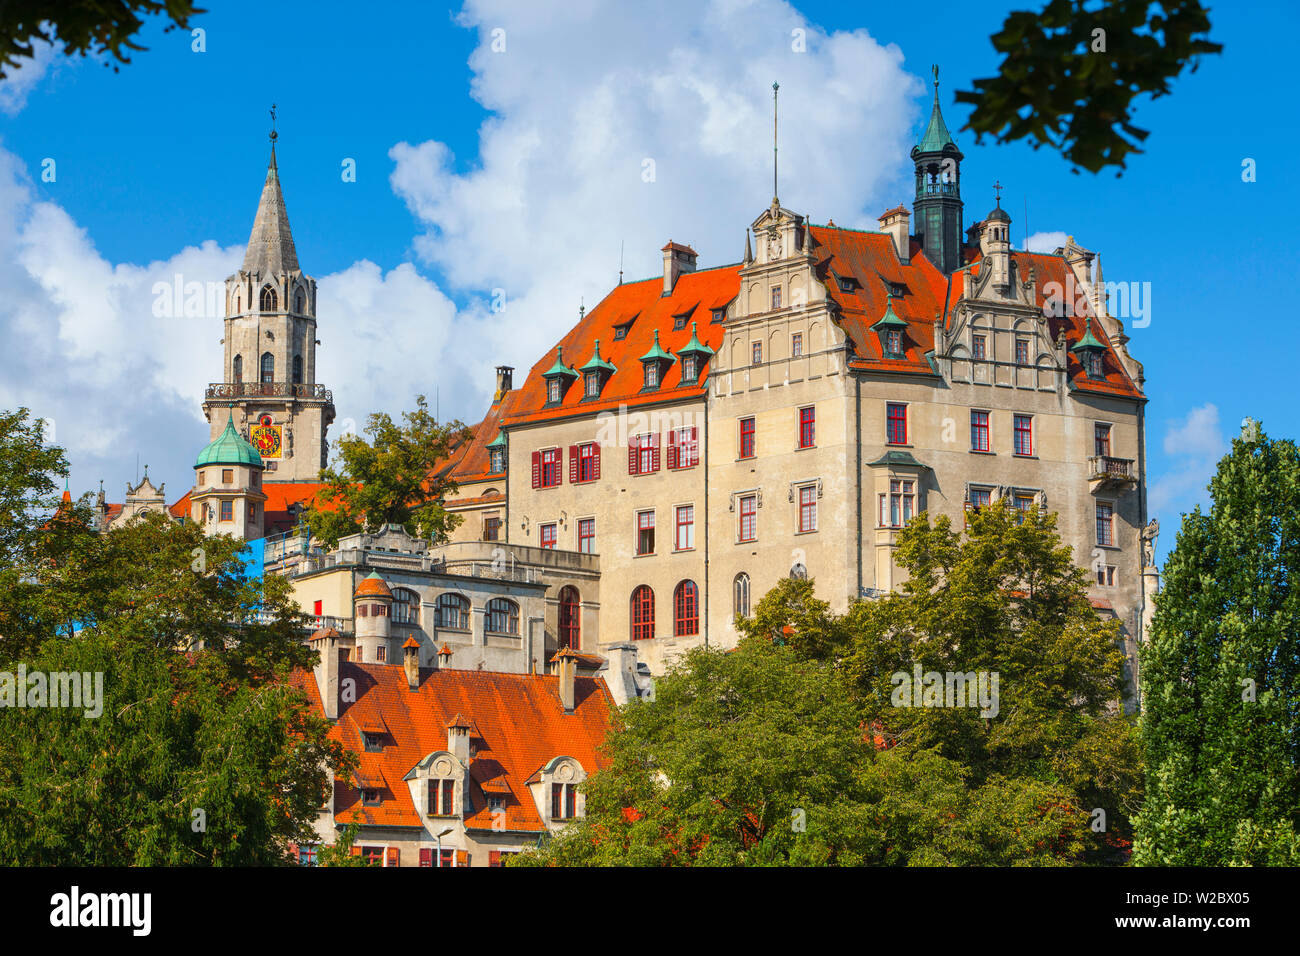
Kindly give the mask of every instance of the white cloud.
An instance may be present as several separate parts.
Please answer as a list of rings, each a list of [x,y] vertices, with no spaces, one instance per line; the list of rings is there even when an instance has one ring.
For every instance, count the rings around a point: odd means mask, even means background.
[[[495,114],[481,127],[478,163],[458,174],[450,151],[442,142],[399,143],[389,152],[396,165],[390,181],[426,231],[414,243],[419,258],[437,268],[455,292],[485,301],[497,287],[508,296],[500,335],[481,341],[493,361],[530,367],[576,319],[580,299],[589,307],[615,285],[622,242],[627,279],[652,276],[662,270],[660,247],[669,239],[692,243],[703,267],[737,262],[743,250],[745,229],[770,201],[772,189],[772,82],[780,80],[780,191],[783,204],[820,222],[875,229],[877,215],[906,195],[911,173],[906,157],[919,118],[921,83],[903,71],[901,50],[878,43],[864,30],[828,35],[778,0],[690,2],[632,5],[598,0],[562,6],[469,0],[460,22],[479,31],[480,44],[471,56],[474,98]],[[807,52],[793,52],[795,29],[804,31]]]
[[[10,116],[17,115],[25,106],[28,96],[49,71],[50,67],[63,59],[63,43],[57,40],[53,45],[36,39],[32,44],[32,57],[21,60],[18,68],[10,67],[7,76],[0,80],[0,111]]]
[[[1065,246],[1068,238],[1066,232],[1056,231],[1037,232],[1029,236],[1025,241],[1025,250],[1030,252],[1051,253],[1058,248]]]
[[[739,261],[746,227],[771,200],[771,83],[781,81],[781,193],[783,204],[817,220],[874,230],[878,214],[908,194],[911,168],[905,157],[925,105],[922,84],[902,69],[902,51],[876,42],[866,31],[826,34],[781,0],[719,0],[630,7],[610,0],[588,0],[559,9],[489,0],[469,0],[460,21],[480,35],[471,59],[473,96],[494,114],[481,127],[478,156],[460,173],[447,147],[435,141],[392,146],[392,186],[420,223],[413,249],[439,273],[442,288],[408,263],[388,270],[365,260],[319,280],[319,380],[333,391],[338,412],[334,433],[350,418],[359,428],[369,412],[408,410],[416,393],[439,397],[442,416],[477,421],[491,395],[494,364],[513,364],[524,373],[576,319],[580,300],[590,307],[616,283],[622,242],[627,279],[658,274],[665,240],[690,241],[700,253],[702,267]],[[11,345],[0,365],[0,408],[24,405],[53,420],[74,465],[74,486],[85,489],[107,476],[110,499],[118,498],[139,453],[173,500],[192,482],[192,459],[208,438],[200,407],[205,385],[221,376],[220,308],[193,315],[155,315],[157,283],[199,283],[217,288],[239,265],[243,249],[206,241],[149,264],[112,263],[62,207],[41,200],[20,160],[0,147],[0,334]],[[51,50],[0,89],[0,108],[16,112],[49,66]],[[792,50],[795,29],[804,30],[807,53]],[[492,52],[496,28],[505,29],[505,52]],[[497,288],[505,294],[505,311],[489,309]]]
[[[1217,406],[1209,402],[1190,411],[1184,419],[1168,422],[1162,447],[1171,464],[1150,487],[1150,511],[1157,516],[1167,513],[1189,511],[1197,504],[1208,505],[1210,499],[1207,487],[1220,459],[1228,451],[1228,445],[1222,434]]]

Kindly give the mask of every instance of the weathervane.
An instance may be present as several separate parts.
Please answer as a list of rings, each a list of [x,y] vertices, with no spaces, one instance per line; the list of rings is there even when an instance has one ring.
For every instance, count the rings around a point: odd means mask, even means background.
[[[1000,183],[1000,179],[994,183],[995,192],[995,196],[997,204],[1000,208],[1000,190],[1003,188]]]
[[[270,135],[270,139],[273,145],[277,138],[277,134],[275,129],[276,117],[276,104],[273,103],[270,112],[272,124],[272,129]]]
[[[934,86],[937,88],[939,84],[939,68],[937,64],[933,64],[932,69]]]

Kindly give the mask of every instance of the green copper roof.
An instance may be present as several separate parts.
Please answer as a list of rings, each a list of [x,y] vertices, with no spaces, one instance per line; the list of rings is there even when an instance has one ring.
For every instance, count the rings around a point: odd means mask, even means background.
[[[685,355],[695,353],[706,356],[713,356],[715,351],[698,340],[696,328],[696,323],[692,321],[692,335],[687,344],[678,350],[678,355]]]
[[[639,359],[643,362],[659,361],[672,362],[676,360],[672,354],[665,351],[660,347],[658,330],[654,330],[654,340],[652,348]]]
[[[871,328],[872,331],[878,331],[891,328],[904,329],[907,327],[907,323],[899,318],[893,310],[892,306],[893,296],[890,292],[887,301],[887,307],[885,312],[881,319],[876,322]]]
[[[1093,335],[1091,331],[1091,317],[1089,316],[1087,322],[1085,334],[1076,345],[1071,348],[1071,352],[1089,349],[1093,349],[1104,350],[1105,346],[1097,339]]]
[[[497,435],[494,440],[486,445],[485,447],[490,449],[500,447],[506,447],[506,440],[504,430],[499,430]]]
[[[255,448],[238,434],[233,424],[233,410],[223,432],[198,455],[195,467],[215,465],[243,465],[263,467],[263,460]]]
[[[879,459],[868,463],[869,467],[883,465],[914,467],[928,469],[929,467],[918,461],[910,452],[898,450],[886,451]]]
[[[552,367],[547,372],[543,373],[544,377],[555,375],[562,375],[577,378],[578,374],[575,370],[563,364],[562,346],[557,346],[557,357]]]
[[[931,116],[926,131],[917,147],[917,151],[921,153],[939,153],[948,145],[956,146],[943,119],[939,105],[937,67],[935,67],[934,96]]]
[[[616,371],[616,367],[611,363],[601,358],[600,353],[600,342],[598,338],[594,344],[594,350],[592,358],[580,368],[583,372],[595,370],[600,370],[612,373]]]

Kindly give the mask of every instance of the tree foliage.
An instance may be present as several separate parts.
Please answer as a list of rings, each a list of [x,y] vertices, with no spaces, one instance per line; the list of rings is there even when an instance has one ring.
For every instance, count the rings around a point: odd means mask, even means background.
[[[1205,38],[1210,28],[1207,11],[1198,0],[1105,0],[1051,0],[1041,11],[1013,11],[991,41],[1002,59],[997,76],[974,81],[974,91],[958,91],[955,100],[975,106],[967,125],[979,139],[989,133],[998,143],[1025,139],[1036,149],[1044,145],[1057,149],[1072,163],[1094,173],[1111,165],[1123,170],[1128,154],[1138,152],[1149,132],[1132,124],[1134,99],[1145,93],[1157,97],[1170,93],[1170,83],[1188,67],[1195,71],[1199,55],[1220,53],[1222,46]]]
[[[1134,862],[1164,865],[1300,864],[1300,590],[1295,583],[1300,572],[1300,452],[1292,441],[1271,440],[1261,433],[1237,438],[1211,482],[1212,507],[1185,515],[1173,552],[1169,555],[1150,633],[1142,654],[1144,701],[1142,740],[1147,766],[1147,800],[1138,821]]]
[[[428,411],[426,397],[420,395],[415,411],[403,413],[404,424],[396,424],[387,413],[371,414],[364,432],[371,440],[355,435],[341,438],[333,465],[321,472],[321,480],[328,483],[304,514],[313,537],[334,548],[340,538],[363,530],[374,532],[391,523],[403,526],[409,534],[441,542],[462,520],[442,507],[443,496],[456,490],[457,484],[438,468],[445,466],[456,446],[471,437],[471,431],[458,421],[440,425]]]
[[[752,618],[736,622],[745,635],[732,652],[696,649],[657,683],[655,699],[622,707],[605,748],[610,765],[586,781],[587,817],[512,865],[822,865],[922,865],[1051,864],[1113,858],[1139,794],[1140,774],[1132,725],[1117,706],[1125,687],[1117,625],[1099,620],[1086,599],[1085,578],[1055,534],[1054,516],[1028,515],[1020,525],[1011,510],[999,505],[975,516],[964,540],[940,517],[932,527],[923,515],[900,534],[898,556],[911,578],[901,592],[875,602],[859,602],[839,616],[815,596],[813,581],[785,579],[759,602]],[[992,671],[1000,673],[1000,712],[984,718],[976,707],[895,707],[892,674],[912,674],[915,663],[927,671]],[[1106,832],[1091,829],[1096,807],[1107,812]]]
[[[164,15],[167,21],[164,33],[176,28],[189,29],[190,17],[207,12],[188,0],[66,0],[56,5],[44,0],[7,0],[0,8],[0,78],[11,75],[22,59],[33,57],[33,44],[38,40],[52,44],[61,41],[68,56],[107,53],[120,63],[130,63],[128,51],[145,50],[134,39],[145,23],[142,17]]]
[[[150,513],[101,535],[90,526],[91,509],[77,505],[29,516],[11,558],[22,573],[0,576],[0,863],[34,865],[216,865],[288,863],[287,842],[313,840],[311,826],[336,773],[347,771],[352,759],[327,737],[329,723],[311,712],[306,696],[289,681],[294,668],[311,668],[316,654],[301,641],[304,620],[282,579],[248,580],[243,576],[243,543],[225,536],[205,537],[199,527]],[[12,503],[46,491],[49,475],[7,472],[0,486],[0,500]],[[81,697],[81,707],[61,706],[50,674],[81,673],[85,689],[102,686],[102,698]],[[19,455],[25,442],[39,444],[39,432],[16,428],[5,438]],[[42,459],[52,474],[67,473],[61,450]],[[40,673],[42,682],[18,684],[18,675]]]

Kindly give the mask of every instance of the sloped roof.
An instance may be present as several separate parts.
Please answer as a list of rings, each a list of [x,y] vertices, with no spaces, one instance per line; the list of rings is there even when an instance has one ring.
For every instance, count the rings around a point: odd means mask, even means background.
[[[422,817],[403,778],[430,753],[447,750],[447,724],[459,714],[472,722],[471,745],[477,749],[470,763],[469,811],[464,822],[471,828],[492,829],[493,822],[484,791],[505,797],[506,830],[540,832],[545,828],[525,781],[557,756],[572,756],[589,773],[606,765],[599,753],[614,705],[602,679],[576,677],[574,713],[564,714],[556,676],[421,668],[419,688],[410,691],[401,664],[342,662],[339,678],[356,680],[357,701],[345,704],[330,736],[358,755],[361,773],[387,780],[380,806],[362,806],[361,795],[351,781],[335,780],[336,821],[340,824],[358,822],[371,825],[422,826]],[[389,736],[381,753],[366,752],[358,730],[381,721]],[[310,672],[298,671],[293,677],[318,713],[322,712],[317,685]]]
[[[250,273],[258,273],[265,279],[286,272],[297,272],[299,268],[280,183],[273,144],[267,174],[241,270]]]
[[[449,476],[459,484],[483,480],[498,473],[490,472],[490,454],[487,447],[499,436],[502,419],[519,406],[520,391],[512,389],[503,396],[501,401],[493,404],[481,422],[471,428],[474,437],[459,447],[450,460],[451,465]],[[448,504],[465,503],[453,501]]]
[[[670,296],[663,296],[663,280],[660,276],[616,286],[557,343],[563,350],[566,363],[584,364],[593,356],[595,340],[600,339],[602,359],[616,366],[597,400],[585,401],[581,381],[570,384],[560,405],[548,408],[544,375],[556,359],[555,347],[548,350],[530,371],[512,408],[502,417],[506,427],[610,409],[700,396],[706,391],[703,380],[681,383],[681,361],[674,361],[667,370],[658,389],[643,393],[643,368],[640,358],[653,348],[656,330],[661,348],[674,355],[692,339],[691,319],[696,322],[698,340],[716,351],[723,341],[723,326],[711,322],[713,309],[726,306],[739,292],[739,263],[680,275]],[[682,329],[674,330],[675,319],[683,315],[690,317]],[[614,329],[630,324],[624,338],[616,338]]]

